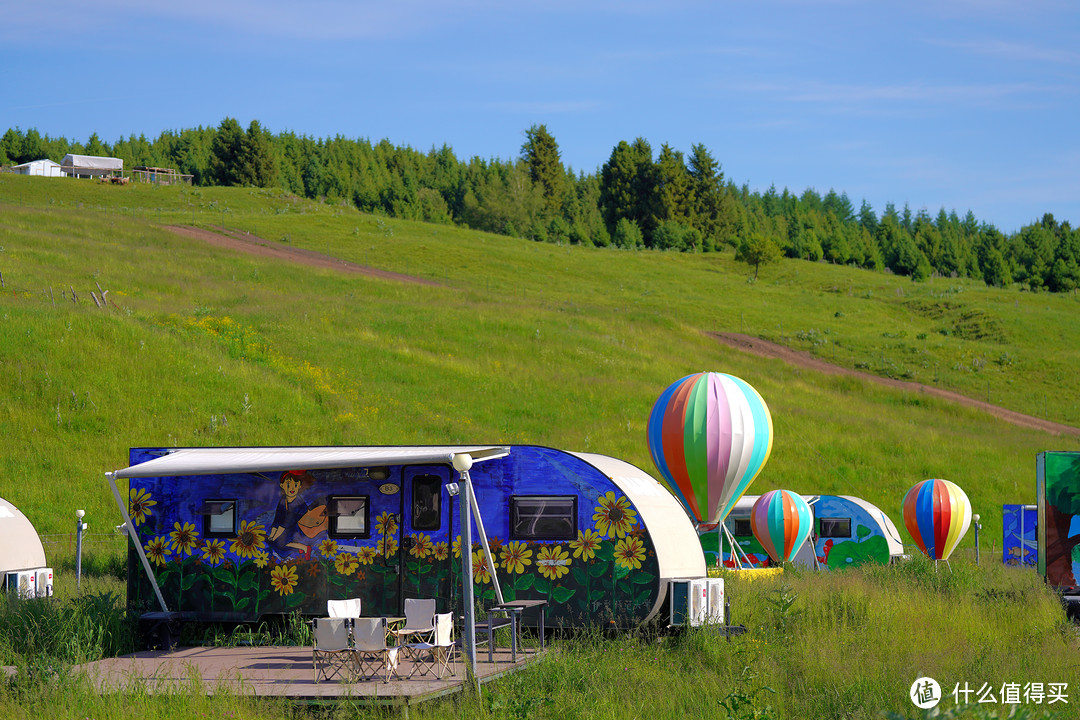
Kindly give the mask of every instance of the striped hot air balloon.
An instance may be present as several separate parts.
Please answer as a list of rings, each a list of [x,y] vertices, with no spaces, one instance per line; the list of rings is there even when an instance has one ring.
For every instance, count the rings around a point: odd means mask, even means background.
[[[903,500],[902,512],[905,525],[917,545],[931,560],[947,560],[968,529],[971,522],[972,514],[970,503],[964,491],[954,483],[941,479],[928,479],[917,484],[908,491]]]
[[[659,396],[650,413],[647,435],[652,459],[668,488],[698,523],[721,523],[761,470],[768,458],[772,448],[772,420],[767,406],[755,389],[739,378],[724,373],[702,372],[684,377],[671,385]]]
[[[750,519],[752,533],[775,563],[791,562],[807,539],[813,526],[813,518],[809,505],[801,496],[785,490],[773,490],[759,497],[752,507]]]

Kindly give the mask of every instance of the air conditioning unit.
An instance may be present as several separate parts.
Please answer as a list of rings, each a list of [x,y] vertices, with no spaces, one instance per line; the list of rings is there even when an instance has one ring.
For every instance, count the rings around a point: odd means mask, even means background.
[[[669,581],[670,613],[670,625],[675,626],[698,626],[705,622],[708,606],[708,587],[706,578],[696,578],[694,579],[674,579]]]
[[[53,596],[53,572],[51,568],[41,568],[36,571],[36,587],[37,597],[45,598]]]
[[[51,568],[37,568],[39,569],[9,572],[4,574],[4,585],[8,594],[21,599],[52,597],[53,593],[53,572]]]
[[[5,586],[9,595],[22,599],[27,599],[37,597],[36,582],[37,572],[32,570],[28,571],[7,572],[5,575]]]
[[[724,578],[709,578],[706,580],[707,586],[707,605],[705,623],[726,625],[726,617],[725,608],[726,602]]]

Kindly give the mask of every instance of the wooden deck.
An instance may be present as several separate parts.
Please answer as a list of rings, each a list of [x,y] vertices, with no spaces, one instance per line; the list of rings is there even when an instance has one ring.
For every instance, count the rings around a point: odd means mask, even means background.
[[[329,701],[343,696],[379,704],[410,705],[464,690],[465,674],[461,653],[452,666],[457,675],[444,674],[442,681],[431,674],[406,679],[412,668],[411,660],[402,660],[398,669],[401,678],[386,682],[376,679],[353,682],[333,680],[315,683],[311,647],[262,646],[258,647],[186,647],[169,652],[144,650],[130,655],[98,661],[79,666],[77,670],[86,673],[103,693],[138,688],[151,693],[158,691],[167,692],[186,689],[207,694],[222,692],[268,697],[281,697],[308,702]],[[487,647],[478,648],[476,674],[481,684],[531,663],[542,655],[534,649],[517,653],[517,663],[512,663],[510,649],[496,649],[493,662],[489,663]]]

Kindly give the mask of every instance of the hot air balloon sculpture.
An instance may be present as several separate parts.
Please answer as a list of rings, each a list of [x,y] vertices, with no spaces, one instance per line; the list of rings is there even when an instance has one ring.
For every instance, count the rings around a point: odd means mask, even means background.
[[[941,479],[928,479],[917,484],[908,491],[903,500],[902,512],[905,525],[919,548],[932,560],[947,560],[968,529],[972,518],[970,502],[962,489],[952,482]]]
[[[650,412],[647,434],[651,457],[668,488],[698,525],[717,523],[722,532],[724,519],[760,472],[770,454],[772,445],[772,420],[767,406],[756,390],[740,378],[725,373],[699,372],[682,378],[663,390]]]
[[[779,564],[792,561],[809,536],[813,525],[813,517],[809,505],[801,496],[785,490],[772,490],[756,499],[751,511],[750,520],[752,533],[768,554],[774,563]]]

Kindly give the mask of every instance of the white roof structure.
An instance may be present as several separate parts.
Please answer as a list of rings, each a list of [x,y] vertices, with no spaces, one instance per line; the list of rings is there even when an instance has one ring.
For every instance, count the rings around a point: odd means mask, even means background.
[[[43,546],[37,533],[30,521],[16,508],[10,503],[0,497],[0,573],[41,568],[47,565]]]
[[[110,173],[116,171],[123,171],[124,165],[124,161],[119,158],[105,158],[98,155],[74,155],[70,153],[64,155],[64,161],[59,163],[65,167],[73,167],[87,171],[96,171],[99,173]]]
[[[13,166],[12,169],[19,174],[50,177],[62,177],[63,173],[60,165],[50,159],[46,158],[32,161]]]
[[[509,454],[510,448],[503,446],[405,446],[401,447],[265,447],[243,448],[187,448],[174,450],[158,458],[111,473],[113,478],[156,477],[278,471],[300,468],[313,469],[364,467],[387,465],[405,465],[451,463],[454,455],[467,453],[476,461],[495,458]]]

